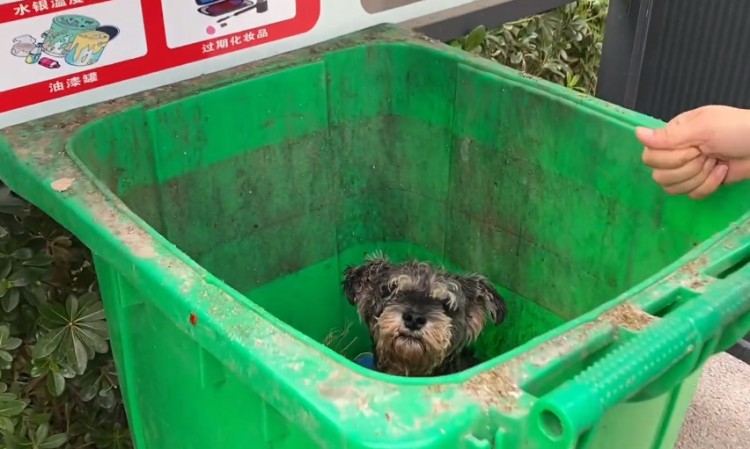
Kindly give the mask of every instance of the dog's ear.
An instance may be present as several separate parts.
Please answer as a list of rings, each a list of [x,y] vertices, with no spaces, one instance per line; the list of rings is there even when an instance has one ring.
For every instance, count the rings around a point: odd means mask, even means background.
[[[472,275],[463,279],[462,285],[468,301],[477,305],[488,315],[495,324],[500,324],[505,320],[507,313],[507,308],[504,300],[490,281],[481,276],[476,275]]]
[[[356,304],[363,295],[371,295],[381,274],[385,272],[391,268],[391,262],[379,252],[366,259],[364,264],[357,266],[348,266],[344,271],[344,278],[342,285],[345,294],[350,304]]]
[[[359,266],[348,266],[344,271],[344,278],[342,285],[345,295],[350,304],[355,304],[357,298],[362,291],[364,286],[365,279],[366,265],[361,265]]]

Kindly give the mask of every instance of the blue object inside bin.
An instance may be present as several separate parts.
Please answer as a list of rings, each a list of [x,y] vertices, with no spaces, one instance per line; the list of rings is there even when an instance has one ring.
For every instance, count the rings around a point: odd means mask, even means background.
[[[365,352],[358,355],[353,360],[360,365],[369,369],[375,369],[374,362],[374,358],[373,354],[369,352]]]

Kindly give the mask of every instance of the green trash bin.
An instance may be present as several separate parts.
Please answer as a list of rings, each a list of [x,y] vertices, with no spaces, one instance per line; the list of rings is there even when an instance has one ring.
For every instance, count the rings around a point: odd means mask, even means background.
[[[0,176],[11,187],[73,231],[93,251],[130,423],[138,449],[340,448],[669,449],[674,444],[706,358],[731,346],[750,328],[750,220],[747,185],[731,186],[702,202],[666,195],[651,181],[633,133],[634,125],[660,122],[576,93],[386,25],[267,60],[5,129],[0,152]],[[400,378],[373,372],[350,360],[369,347],[368,337],[341,291],[342,270],[377,249],[400,261],[412,256],[487,275],[507,299],[509,314],[504,324],[486,329],[475,346],[485,362],[465,372],[436,378]]]

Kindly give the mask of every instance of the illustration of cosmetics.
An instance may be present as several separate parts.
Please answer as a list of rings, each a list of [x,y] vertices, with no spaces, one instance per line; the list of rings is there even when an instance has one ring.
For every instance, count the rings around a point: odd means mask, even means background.
[[[262,0],[254,1],[252,0],[212,0],[207,2],[197,11],[203,14],[213,17],[222,16],[215,22],[222,28],[228,27],[227,21],[234,17],[253,11],[260,13],[264,13],[268,11],[268,0]],[[209,25],[206,29],[207,34],[211,35],[215,34],[216,30],[215,26]],[[197,4],[201,4],[201,0],[196,0]]]
[[[49,69],[53,69],[60,68],[60,64],[59,62],[46,57],[41,57],[38,63],[38,64],[44,67]]]

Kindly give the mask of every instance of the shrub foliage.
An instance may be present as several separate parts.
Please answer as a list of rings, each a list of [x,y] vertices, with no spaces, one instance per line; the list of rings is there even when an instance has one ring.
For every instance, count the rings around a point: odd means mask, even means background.
[[[61,447],[132,448],[112,355],[103,308],[99,295],[90,252],[73,236],[48,216],[11,193],[6,186],[0,186],[0,429],[4,448],[51,449]]]
[[[568,87],[587,94],[593,94],[595,90],[604,34],[604,26],[609,0],[579,0],[549,12],[507,24],[497,29],[486,30],[482,25],[478,27],[465,37],[455,40],[451,44],[470,52],[476,53],[518,70]]]

